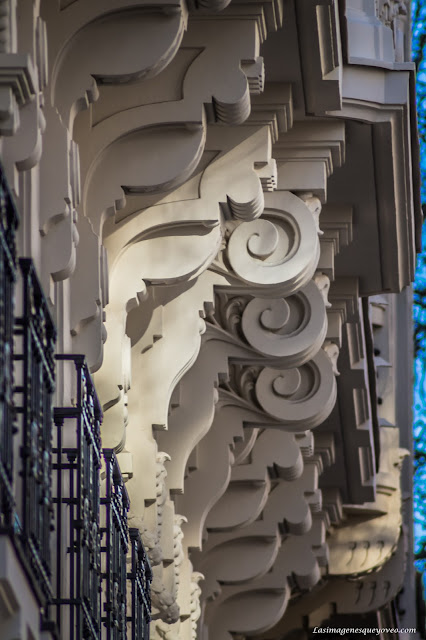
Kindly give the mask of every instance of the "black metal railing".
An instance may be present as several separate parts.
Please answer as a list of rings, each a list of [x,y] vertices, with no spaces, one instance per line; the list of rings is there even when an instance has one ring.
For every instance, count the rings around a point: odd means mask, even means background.
[[[137,528],[129,528],[129,534],[131,550],[131,570],[126,574],[131,584],[131,614],[128,618],[131,630],[131,640],[149,640],[149,626],[151,619],[151,608],[150,587],[152,579],[152,572],[148,558],[142,543],[140,533]]]
[[[13,523],[13,509],[14,505],[13,484],[13,443],[14,421],[13,392],[13,362],[12,358],[13,348],[14,307],[14,290],[17,272],[16,258],[15,237],[18,221],[16,209],[2,172],[0,172],[0,529],[9,529]]]
[[[56,445],[53,450],[56,479],[55,486],[57,563],[56,570],[56,626],[61,631],[69,625],[70,637],[85,640],[127,640],[129,630],[132,640],[145,640],[149,639],[151,569],[137,530],[129,530],[127,520],[129,500],[116,456],[112,449],[101,449],[100,432],[102,412],[90,374],[83,356],[61,355],[56,357],[63,367],[68,362],[75,366],[75,379],[72,388],[75,397],[70,406],[54,409],[54,421],[57,428]],[[101,489],[100,483],[102,462],[104,482]],[[129,548],[131,567],[129,572],[127,564]],[[131,603],[127,601],[127,592],[132,594]],[[65,539],[67,553],[63,552]],[[62,582],[64,574],[68,581]],[[68,378],[63,370],[62,377]]]
[[[0,534],[6,534],[12,542],[40,606],[41,628],[52,632],[57,638],[64,636],[81,640],[149,640],[151,570],[138,530],[128,528],[127,517],[129,500],[115,453],[109,449],[102,450],[100,434],[102,411],[84,355],[59,355],[54,357],[56,330],[32,260],[20,259],[18,268],[15,245],[18,215],[0,165]],[[52,409],[56,363],[61,370],[61,394],[69,393],[68,406]],[[101,468],[105,466],[105,486],[101,486]]]
[[[83,356],[75,355],[58,355],[57,360],[73,364],[75,368],[75,379],[74,383],[75,399],[71,406],[54,409],[54,419],[57,430],[57,444],[55,448],[56,494],[54,500],[56,505],[57,543],[56,622],[60,630],[66,608],[71,638],[99,639],[101,631],[101,545],[100,514],[100,484],[101,450],[100,430],[102,412],[88,368]],[[63,562],[63,540],[67,540],[67,553]],[[66,585],[62,583],[64,574],[67,578]]]
[[[129,539],[127,516],[129,508],[129,499],[115,454],[112,449],[104,449],[106,476],[105,497],[101,499],[104,523],[102,548],[103,554],[103,575],[104,585],[103,594],[104,598],[102,619],[106,632],[106,640],[127,640],[127,558]]]
[[[15,383],[14,390],[14,399],[17,416],[17,428],[21,468],[19,473],[15,522],[18,543],[28,563],[34,586],[45,604],[51,597],[51,550],[50,539],[53,513],[51,491],[52,461],[52,401],[55,377],[54,355],[56,332],[48,306],[36,274],[33,262],[29,259],[19,259],[20,279],[18,290],[21,315],[15,318],[15,338],[13,358]]]

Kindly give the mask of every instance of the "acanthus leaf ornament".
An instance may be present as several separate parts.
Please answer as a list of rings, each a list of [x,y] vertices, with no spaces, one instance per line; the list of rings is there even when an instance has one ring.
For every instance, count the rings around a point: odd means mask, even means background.
[[[200,599],[201,593],[201,588],[198,583],[204,579],[204,575],[198,571],[194,571],[191,576],[191,603],[190,607],[191,629],[191,640],[197,640],[197,623],[200,617],[201,613]]]

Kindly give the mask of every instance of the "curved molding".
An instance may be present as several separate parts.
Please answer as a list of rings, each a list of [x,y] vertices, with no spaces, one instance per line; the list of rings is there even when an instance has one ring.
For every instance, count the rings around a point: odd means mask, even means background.
[[[216,295],[215,321],[238,341],[246,343],[257,353],[279,360],[282,365],[287,367],[300,366],[315,355],[323,344],[327,331],[327,317],[323,297],[313,281],[295,294],[286,298],[277,296],[273,291],[267,296],[261,297],[262,291],[247,287],[246,290],[232,286],[225,288],[217,288]]]
[[[406,450],[399,448],[399,431],[393,427],[385,427],[380,428],[381,451],[379,472],[376,477],[376,500],[372,502],[366,502],[361,508],[347,506],[345,510],[348,519],[346,525],[334,531],[330,538],[330,560],[329,571],[330,575],[361,575],[377,569],[387,562],[396,549],[400,535],[400,529],[402,525],[400,479],[402,459],[409,454]],[[370,514],[375,515],[374,519],[363,519]]]
[[[123,393],[130,389],[130,372],[135,380],[129,393],[129,412],[134,414],[139,425],[142,416],[146,433],[151,433],[153,427],[159,429],[167,428],[169,402],[175,386],[194,361],[199,349],[200,335],[206,328],[200,317],[205,302],[213,297],[212,287],[196,278],[197,272],[204,260],[212,260],[208,253],[215,239],[220,240],[220,231],[215,227],[213,238],[207,236],[203,245],[200,238],[195,252],[191,236],[173,237],[173,252],[169,252],[167,262],[159,258],[164,255],[165,245],[171,246],[166,237],[160,238],[157,245],[153,239],[133,245],[123,255],[123,270],[117,267],[111,276],[110,291],[110,302],[106,309],[106,330],[111,338],[106,341],[103,365],[95,377],[99,395],[104,408],[104,418],[102,430],[103,439],[111,447],[122,447],[126,437]],[[141,311],[151,314],[151,321],[146,328],[146,335],[136,341],[131,354],[130,341],[126,333],[127,313],[133,308],[136,313],[145,296],[147,305]],[[168,287],[147,288],[142,279],[143,274],[158,282],[168,282]],[[185,266],[180,259],[185,253],[192,256]],[[190,285],[185,281],[192,278],[194,282]],[[169,274],[174,273],[173,277],[165,278]],[[154,248],[151,255],[148,247]]]
[[[256,513],[260,513],[268,496],[269,481],[266,466],[260,467],[262,455],[262,446],[268,442],[288,447],[281,452],[269,450],[270,464],[285,476],[294,478],[301,474],[303,467],[299,447],[294,443],[294,435],[278,432],[278,437],[267,437],[271,430],[266,430],[260,440],[259,448],[254,447],[251,453],[255,461],[254,465],[233,466],[235,460],[234,449],[236,442],[244,442],[248,433],[250,437],[250,425],[262,425],[262,415],[256,412],[254,407],[245,406],[232,395],[220,389],[213,421],[209,430],[196,448],[195,459],[183,487],[184,493],[175,497],[180,511],[187,516],[189,522],[185,527],[185,543],[192,549],[201,549],[206,528],[214,527],[216,505],[219,505],[223,495],[228,489],[229,483],[234,478],[238,486],[247,481],[245,474],[249,474],[248,485],[248,502],[246,501],[250,514],[248,519],[254,519],[252,499],[254,490],[260,503]],[[172,443],[183,430],[176,430],[171,423],[170,432],[159,439],[163,446],[169,442],[168,435],[172,436]],[[170,446],[171,458],[175,457],[174,449]],[[251,449],[246,449],[247,455]],[[254,443],[250,438],[252,447]],[[235,516],[239,513],[237,508]]]
[[[200,548],[207,518],[207,528],[215,528],[215,516],[209,516],[220,503],[219,499],[229,488],[229,482],[233,479],[238,486],[243,482],[256,493],[260,502],[259,513],[266,502],[270,485],[266,467],[262,467],[262,473],[257,465],[244,465],[234,466],[235,460],[234,451],[236,442],[246,443],[246,454],[252,455],[258,460],[259,450],[252,449],[255,443],[251,437],[251,428],[246,425],[261,424],[262,417],[256,414],[255,410],[239,406],[235,397],[219,389],[219,398],[212,427],[197,448],[196,454],[197,466],[193,468],[185,481],[184,494],[178,500],[180,510],[188,515],[190,524],[184,528],[188,547]],[[300,450],[294,443],[294,435],[281,433],[281,438],[261,438],[262,444],[269,440],[288,446],[287,451],[280,453],[270,451],[271,465],[283,470],[283,474],[294,477],[301,474],[303,466],[301,461]],[[254,508],[253,495],[244,503],[249,510]],[[249,479],[245,478],[246,473],[251,475]],[[216,525],[220,530],[223,525]],[[264,434],[270,433],[266,429]],[[241,469],[241,476],[237,473]]]
[[[217,545],[232,539],[251,537],[256,540],[278,536],[282,533],[297,535],[305,533],[311,528],[312,522],[311,512],[320,512],[322,504],[321,493],[318,489],[318,470],[316,465],[307,461],[301,477],[291,481],[279,480],[276,486],[272,486],[269,477],[262,486],[256,478],[243,480],[233,474],[226,492],[210,513],[206,523],[210,538],[202,552],[206,555]],[[262,502],[258,504],[257,493],[263,488]],[[217,532],[232,531],[232,533],[222,534]],[[271,451],[271,458],[275,457]],[[244,470],[248,477],[248,472]]]
[[[268,141],[268,131],[266,127],[253,134],[251,142],[251,157],[247,152],[248,141],[245,136],[240,140],[239,150],[233,148],[228,157],[226,153],[207,169],[201,183],[201,198],[188,202],[166,203],[142,212],[121,227],[105,241],[110,260],[109,304],[106,310],[106,330],[116,347],[106,345],[105,358],[111,358],[109,365],[115,372],[124,352],[129,350],[125,346],[124,329],[128,310],[133,306],[137,306],[145,294],[146,284],[168,284],[195,279],[213,260],[218,250],[222,238],[219,226],[220,212],[219,202],[224,199],[228,188],[232,193],[233,169],[235,157],[245,155],[245,160],[236,171],[239,177],[243,165],[250,172],[249,166],[253,167],[254,159],[265,154]],[[120,397],[116,390],[124,385],[118,380],[113,395],[111,389],[106,396],[101,392],[105,402],[111,405],[112,399]],[[87,286],[83,271],[79,278],[72,283],[78,291],[82,283]],[[95,192],[104,198],[103,182],[107,176],[103,175]],[[118,180],[114,169],[118,158],[111,166],[111,180]],[[199,300],[195,314],[196,321],[204,300]],[[260,181],[253,170],[252,179],[259,189]],[[83,324],[82,330],[89,336],[90,326]],[[223,283],[223,278],[212,274],[211,278]],[[94,290],[94,300],[99,300],[99,292]],[[93,367],[99,367],[100,361],[91,362]],[[106,203],[106,198],[97,210],[101,211]],[[118,340],[113,338],[119,331],[121,336]],[[95,322],[100,326],[100,319],[93,318]],[[207,293],[205,301],[213,294]],[[207,284],[207,291],[211,290],[211,285]],[[122,157],[123,164],[126,157],[125,153]],[[106,355],[111,348],[111,356]],[[89,317],[86,311],[83,318]],[[81,339],[88,341],[82,334]],[[76,315],[76,324],[80,321]],[[105,417],[104,430],[107,421]]]
[[[376,612],[391,602],[397,595],[401,589],[403,583],[407,558],[406,546],[407,542],[406,537],[401,531],[397,545],[393,554],[378,571],[373,571],[367,575],[349,580],[342,576],[338,577],[332,576],[325,579],[324,584],[310,593],[306,593],[303,598],[296,600],[290,605],[280,621],[266,634],[259,635],[259,640],[280,640],[288,633],[295,629],[301,629],[305,623],[310,627],[323,625],[329,617],[339,614],[344,615],[349,614],[355,615]]]
[[[203,342],[203,349],[197,360],[180,385],[179,405],[172,411],[169,422],[170,430],[165,434],[159,434],[161,447],[172,454],[172,463],[169,475],[170,490],[183,491],[184,475],[187,461],[192,450],[207,432],[213,420],[214,402],[214,388],[221,376],[227,374],[230,360],[237,358],[262,363],[260,356],[250,346],[243,343],[234,329],[236,320],[234,310],[241,316],[239,309],[240,301],[243,305],[248,301],[241,296],[228,294],[223,287],[215,299],[221,301],[216,306],[215,317],[220,318],[221,324],[225,324],[229,331],[224,333],[209,322]],[[297,355],[298,361],[302,362],[320,347],[326,328],[325,312],[322,297],[313,283],[301,295],[302,304],[319,303],[318,321],[310,322],[315,310],[308,307],[308,312],[303,305],[298,310],[301,314],[306,313],[308,318],[302,318],[298,315],[293,325],[300,322],[308,335],[302,337],[300,350]],[[268,362],[278,362],[284,366],[294,362],[295,355],[291,353],[291,338],[289,352],[285,357],[278,347],[273,357],[271,351],[267,356]],[[247,306],[242,315],[247,325],[250,320],[246,313]],[[197,398],[205,399],[194,404],[194,389]],[[255,298],[252,302],[269,303],[265,300]],[[180,438],[184,428],[185,439]],[[319,334],[315,335],[314,329],[318,329]],[[307,347],[309,340],[314,342]]]
[[[86,257],[96,264],[90,266],[91,277],[107,271],[119,272],[118,278],[128,279],[129,255],[137,244],[147,257],[149,266],[146,272],[140,271],[142,280],[151,283],[168,283],[194,277],[211,263],[219,248],[221,233],[218,225],[222,216],[220,202],[226,202],[228,196],[239,197],[241,183],[247,186],[246,192],[262,190],[260,179],[253,168],[256,162],[267,159],[270,152],[268,127],[263,127],[251,135],[246,130],[242,136],[235,129],[225,136],[220,131],[211,136],[210,144],[222,149],[221,153],[207,166],[200,179],[197,199],[185,199],[185,187],[177,190],[171,202],[165,202],[139,211],[119,224],[115,222],[114,212],[122,206],[125,200],[123,184],[136,191],[141,190],[141,168],[145,166],[148,176],[158,176],[157,167],[150,167],[149,148],[153,154],[157,152],[149,133],[145,130],[136,135],[131,134],[111,144],[101,156],[88,180],[84,208],[89,212],[94,234],[102,235],[104,217],[111,216],[103,243],[108,253],[109,270],[104,256],[93,237],[93,251]],[[74,275],[71,286],[76,292],[76,304],[73,308],[72,330],[78,337],[74,344],[90,345],[90,365],[95,369],[99,367],[102,359],[102,344],[105,334],[102,325],[99,301],[107,299],[100,274],[97,282],[93,281],[91,309],[81,307],[78,297],[81,287],[88,288],[87,265],[81,261],[81,268]],[[169,177],[178,166],[185,172],[184,157],[190,165],[198,149],[202,130],[187,131],[182,128],[173,151],[169,153],[171,129],[167,134],[159,128],[154,137],[159,136],[166,148],[164,154],[158,157]],[[188,260],[181,260],[182,264],[177,264],[180,256],[191,255],[193,264],[199,254],[199,268],[182,275]],[[133,297],[144,288],[141,278],[136,284]],[[114,304],[112,275],[110,301]],[[68,220],[64,220],[64,233],[69,230]],[[83,228],[89,224],[83,220],[80,224]],[[173,252],[167,248],[172,241]],[[92,230],[83,232],[93,235]],[[185,241],[191,244],[184,248]]]
[[[327,552],[325,541],[325,529],[321,519],[316,518],[310,531],[300,536],[289,536],[282,544],[273,567],[266,575],[239,585],[217,584],[215,592],[208,594],[203,591],[203,597],[207,597],[204,621],[216,640],[230,640],[233,634],[254,635],[262,633],[273,627],[284,614],[290,597],[289,576],[294,576],[297,586],[302,589],[312,588],[319,580],[321,575],[320,566],[326,562]],[[221,573],[221,564],[216,562],[216,574]]]
[[[300,628],[302,621],[308,619],[309,626],[319,625],[330,616],[337,614],[350,614],[354,615],[375,612],[390,603],[400,591],[403,584],[407,558],[406,546],[407,542],[405,534],[401,532],[395,552],[379,570],[355,580],[347,580],[341,577],[333,577],[328,580],[322,589],[309,595],[289,608],[288,613],[268,634],[267,638],[280,640],[285,632],[292,628]],[[315,621],[313,625],[310,621]]]
[[[114,11],[106,11],[83,24],[63,41],[61,49],[55,56],[52,75],[51,100],[58,110],[64,123],[70,128],[77,113],[99,98],[99,86],[107,84],[122,84],[147,79],[160,73],[176,55],[186,27],[186,16],[183,7],[177,2],[175,7],[158,5],[156,9],[138,2],[139,5]],[[206,22],[193,19],[183,46],[199,48],[201,52],[191,66],[183,82],[183,102],[158,105],[159,122],[168,122],[170,118],[161,117],[161,111],[171,105],[180,115],[176,121],[201,122],[203,104],[210,105],[209,112],[213,119],[231,125],[240,124],[250,115],[250,92],[259,93],[263,88],[263,61],[259,56],[259,40],[254,29],[246,22],[219,20]],[[57,16],[48,23],[51,29],[56,28]],[[111,46],[111,42],[119,43],[118,47]],[[220,28],[220,40],[215,32]]]
[[[327,318],[323,299],[314,282],[310,282],[306,287],[288,298],[269,299],[255,298],[249,302],[242,315],[242,330],[249,343],[256,349],[266,355],[279,357],[289,366],[296,366],[302,364],[314,356],[322,346],[327,332]]]
[[[197,566],[203,569],[207,578],[203,587],[203,597],[214,594],[217,589],[217,583],[224,585],[246,583],[260,578],[270,571],[274,564],[281,542],[280,536],[273,536],[260,540],[248,532],[242,536],[220,536],[221,542],[215,540],[215,546],[202,554],[202,559],[197,561]]]
[[[256,397],[265,412],[273,416],[291,431],[302,431],[319,425],[327,418],[334,406],[337,393],[335,378],[331,362],[324,351],[320,350],[314,358],[306,364],[300,367],[291,369],[277,369],[270,367],[265,367],[260,373],[256,381]]]
[[[333,600],[336,604],[337,613],[363,613],[380,609],[393,600],[401,589],[403,583],[407,558],[405,536],[401,533],[394,553],[382,567],[379,571],[373,573],[356,582],[346,582],[342,584],[342,581],[337,579],[333,586]]]
[[[303,469],[303,458],[308,457],[303,449],[303,440],[290,433],[271,429],[266,429],[258,434],[250,454],[250,462],[242,460],[243,464],[236,464],[232,470],[232,480],[236,482],[251,481],[266,481],[266,475],[269,471],[274,478],[278,477],[286,481],[294,481],[302,475]],[[313,451],[308,453],[312,455]]]
[[[28,171],[37,165],[40,160],[42,152],[42,139],[46,124],[42,109],[38,100],[34,100],[21,108],[19,113],[20,125],[13,137],[4,137],[2,144],[2,162],[10,183],[16,194],[19,194],[19,173],[23,171]]]
[[[71,125],[73,117],[82,108],[86,107],[98,97],[98,85],[107,82],[124,82],[141,77],[158,74],[171,60],[179,47],[186,27],[187,17],[184,3],[177,1],[171,4],[153,6],[139,0],[130,0],[124,9],[121,2],[110,0],[106,3],[94,0],[89,7],[81,0],[61,11],[52,6],[45,10],[49,37],[50,66],[52,70],[52,80],[50,89],[52,101],[59,110],[65,124]]]
[[[273,626],[277,619],[280,619],[286,610],[290,596],[290,589],[285,578],[277,579],[274,575],[275,581],[271,578],[259,580],[259,585],[245,585],[238,588],[225,588],[229,596],[226,601],[217,606],[217,614],[207,621],[206,625],[210,633],[214,632],[214,640],[232,640],[238,632],[244,637],[249,633],[253,635],[263,632]]]
[[[231,0],[199,0],[194,3],[197,7],[207,10],[218,12],[223,10],[230,5]]]
[[[223,340],[208,323],[207,330],[201,340],[201,349],[196,361],[181,381],[179,387],[179,401],[172,411],[168,421],[169,428],[167,432],[158,434],[158,441],[161,447],[170,452],[172,459],[168,480],[168,486],[171,491],[181,493],[184,488],[184,479],[188,459],[192,451],[209,431],[213,422],[218,395],[217,389],[220,378],[226,375],[228,368],[228,361],[230,357],[249,357],[249,352],[240,346]],[[227,444],[227,438],[223,443]]]
[[[76,247],[78,234],[76,230],[77,214],[76,210],[80,202],[80,169],[78,148],[67,129],[63,126],[57,113],[54,109],[46,105],[44,109],[46,120],[46,128],[43,138],[43,153],[39,164],[40,170],[40,212],[38,221],[41,238],[41,251],[43,263],[42,276],[45,287],[49,290],[51,276],[55,282],[68,278],[74,270],[76,261]],[[51,181],[54,174],[55,180]]]
[[[110,116],[92,128],[86,120],[79,129],[78,136],[84,181],[83,196],[84,211],[100,236],[114,236],[114,245],[119,245],[113,256],[149,226],[157,226],[160,220],[165,224],[199,220],[208,226],[219,221],[222,208],[232,216],[232,207],[247,218],[259,215],[258,201],[263,208],[263,194],[261,177],[256,170],[256,164],[271,163],[270,135],[268,126],[236,128],[211,127],[206,141],[206,122],[201,113],[188,116],[180,103],[165,103],[124,109]],[[196,196],[188,197],[183,188],[179,191],[178,187],[184,182],[199,164],[204,148],[214,156],[202,173]],[[141,205],[134,215],[120,223],[115,214],[126,205],[126,197],[141,195]],[[115,218],[112,225],[103,232],[104,222],[109,217]],[[176,191],[166,197],[165,191]],[[162,203],[157,208],[153,207],[158,201]],[[200,210],[200,201],[204,201]]]
[[[285,400],[297,408],[287,417],[288,406],[283,406],[279,415],[273,418],[259,408],[263,400],[257,396],[266,392],[262,378],[270,369],[262,365],[280,366],[283,358],[270,356],[263,357],[242,342],[236,330],[234,308],[241,317],[241,308],[248,302],[243,296],[228,294],[222,284],[218,296],[223,300],[216,309],[222,323],[225,318],[229,331],[225,332],[218,324],[214,324],[214,315],[209,318],[201,352],[196,362],[182,381],[168,421],[170,431],[158,434],[157,439],[163,449],[172,456],[168,481],[169,490],[185,494],[176,498],[179,509],[189,517],[191,527],[186,527],[186,542],[191,547],[200,547],[206,518],[215,518],[213,514],[220,504],[214,506],[227,487],[231,476],[237,484],[248,480],[247,497],[250,514],[239,525],[254,519],[262,510],[268,494],[266,465],[261,467],[267,452],[261,453],[268,442],[275,444],[271,451],[282,450],[282,455],[269,453],[274,456],[270,463],[275,473],[288,480],[296,479],[302,470],[302,457],[294,436],[290,433],[270,433],[269,429],[258,439],[259,447],[251,452],[252,464],[247,464],[246,459],[256,441],[256,436],[252,439],[252,431],[260,426],[301,432],[304,437],[309,421],[319,424],[333,405],[336,391],[331,363],[322,350],[310,363],[301,367],[301,391],[295,388],[296,398]],[[230,471],[234,458],[230,451],[236,436],[240,436],[247,431],[250,447],[241,447],[242,464]],[[313,284],[315,294],[324,310],[324,304],[320,293]],[[253,362],[249,365],[231,364],[238,361]],[[284,375],[291,374],[294,369],[280,370]],[[257,511],[252,509],[255,498],[259,502]],[[220,383],[218,405],[215,388]],[[307,455],[312,455],[311,447],[305,447]],[[242,505],[242,497],[240,493],[236,500]],[[307,374],[303,367],[310,367]],[[253,482],[261,483],[255,488]],[[230,510],[224,506],[225,514]]]
[[[197,465],[185,480],[184,494],[176,497],[179,508],[188,518],[188,523],[185,527],[185,543],[190,550],[201,549],[206,519],[210,510],[227,489],[231,472],[231,466],[234,459],[233,448],[235,441],[244,439],[243,424],[244,414],[231,405],[226,405],[226,399],[219,398],[214,420],[209,431],[198,446],[196,451]]]
[[[139,239],[148,231],[161,227],[199,224],[208,228],[220,223],[227,214],[232,217],[227,202],[231,199],[243,207],[247,196],[261,194],[263,199],[262,184],[255,167],[257,163],[269,162],[271,158],[269,130],[266,126],[254,130],[250,127],[227,127],[210,127],[206,143],[205,156],[209,157],[206,165],[188,182],[193,185],[189,196],[186,184],[167,195],[163,193],[158,203],[149,199],[149,193],[145,197],[140,186],[138,205],[134,213],[122,219],[114,215],[130,195],[119,189],[107,199],[102,190],[102,183],[95,191],[88,182],[86,191],[93,204],[87,212],[97,233],[103,235],[112,265],[123,248]],[[98,130],[93,131],[95,146],[101,157],[108,141],[111,137],[111,130],[107,123],[102,133]],[[134,161],[137,166],[145,166],[151,171],[149,154],[144,160],[136,150]],[[120,130],[129,124],[132,114],[127,114],[127,124],[120,114]],[[85,157],[82,164],[87,167],[94,165],[93,158]],[[126,157],[118,151],[117,162],[126,162]],[[167,152],[162,158],[163,164],[168,162]],[[167,131],[164,131],[164,145],[168,140]],[[138,180],[134,173],[133,184]],[[132,183],[126,179],[121,184]],[[174,153],[180,153],[177,148]]]
[[[227,256],[234,272],[244,281],[253,285],[280,285],[280,290],[285,295],[290,295],[305,285],[311,280],[318,263],[320,251],[318,236],[315,220],[308,206],[299,198],[289,192],[265,193],[265,209],[262,219],[241,224],[233,231],[228,244]]]
[[[125,206],[127,195],[156,195],[158,199],[186,182],[200,162],[205,144],[206,120],[216,117],[203,105],[216,101],[226,123],[241,123],[248,115],[250,106],[249,93],[250,79],[259,73],[263,63],[257,62],[259,45],[255,27],[244,22],[228,21],[208,26],[203,22],[196,23],[184,45],[199,53],[188,61],[189,66],[182,80],[182,98],[164,102],[154,94],[146,105],[146,93],[139,91],[140,99],[135,105],[133,95],[126,92],[119,111],[94,124],[86,111],[73,126],[77,109],[98,98],[107,103],[114,103],[114,95],[107,92],[99,96],[96,83],[121,82],[126,84],[116,86],[117,91],[131,81],[135,82],[134,51],[138,51],[139,64],[149,66],[152,55],[156,56],[156,47],[147,46],[153,37],[160,43],[165,39],[149,21],[182,24],[180,4],[176,14],[168,4],[165,16],[161,10],[145,12],[148,7],[130,3],[127,10],[117,11],[113,1],[107,12],[96,3],[96,8],[85,12],[78,1],[57,16],[53,8],[48,16],[49,37],[53,38],[53,57],[58,63],[51,86],[53,105],[47,104],[48,123],[42,172],[42,199],[40,227],[43,234],[44,280],[48,284],[50,274],[57,281],[69,277],[75,268],[75,209],[79,203],[80,168],[77,148],[69,136],[74,135],[80,146],[82,191],[82,213],[89,216],[95,233],[102,237],[103,220]],[[260,178],[252,162],[245,192],[240,187],[241,177],[234,181],[229,193],[225,190],[216,204],[215,221],[220,217],[219,202],[229,203],[234,212],[246,219],[259,215],[263,207],[263,196]],[[119,55],[110,42],[122,42],[121,31],[128,35],[125,46],[120,46]],[[58,240],[63,246],[60,263],[53,257]],[[56,27],[65,18],[70,24],[58,29],[63,39],[57,43]],[[59,156],[64,166],[51,166],[48,161]],[[141,20],[150,37],[142,37],[138,26]],[[243,166],[234,162],[234,175],[242,172]],[[59,177],[54,186],[50,185],[52,172]],[[92,45],[98,38],[104,44],[98,49]],[[83,56],[82,64],[74,68],[79,55]],[[214,37],[218,27],[221,31],[221,40]],[[85,87],[84,77],[89,78],[90,88]],[[264,154],[254,160],[264,162]],[[242,65],[241,60],[255,62]],[[107,46],[108,56],[101,53]],[[67,71],[68,60],[73,69]],[[156,88],[161,92],[161,81]]]
[[[85,183],[83,193],[83,205],[85,214],[90,218],[98,234],[102,235],[102,223],[106,216],[111,215],[124,206],[127,193],[163,193],[177,188],[188,179],[199,163],[205,145],[205,127],[200,124],[188,130],[185,123],[175,122],[162,126],[157,122],[147,123],[120,113],[122,127],[115,129],[116,138],[95,156],[91,165],[85,176]]]
[[[230,389],[225,381],[219,389],[219,402],[215,397],[213,377],[205,391],[201,390],[202,371],[210,366],[212,352],[214,357],[220,353],[220,342],[214,339],[217,335],[208,324],[209,348],[204,347],[196,363],[182,382],[179,391],[179,403],[186,408],[180,416],[179,407],[172,410],[169,422],[170,430],[156,438],[172,456],[168,485],[171,490],[185,491],[183,495],[175,498],[181,512],[188,516],[190,524],[185,526],[186,543],[192,548],[200,548],[206,521],[208,528],[222,529],[225,525],[220,519],[220,513],[234,513],[236,519],[235,527],[253,520],[260,514],[268,497],[269,488],[268,467],[273,475],[294,482],[302,472],[303,467],[301,450],[304,456],[312,456],[313,450],[304,433],[302,438],[297,438],[293,434],[280,431],[281,424],[270,419],[251,402],[250,395],[244,398],[244,390]],[[187,432],[188,427],[192,424],[198,429],[203,422],[209,430],[191,455],[191,460],[187,466],[193,443]],[[233,447],[237,438],[241,440],[240,454],[244,452],[240,465],[232,467],[234,460]],[[234,499],[227,494],[221,498],[225,491],[231,491],[228,486],[230,479],[232,487],[239,489],[235,502],[236,508],[229,508],[228,501]],[[320,509],[320,498],[312,488],[310,503]],[[244,503],[249,510],[247,518],[238,519]],[[257,427],[273,427],[278,431],[267,429],[256,439]],[[173,483],[173,468],[178,471],[177,479],[182,484]],[[200,398],[210,398],[207,412]],[[300,533],[310,523],[306,520],[301,526]],[[183,383],[187,383],[188,395],[182,390]],[[220,367],[225,371],[227,357]],[[251,463],[247,464],[246,458],[250,454]],[[174,419],[174,415],[181,417],[178,423]],[[220,380],[225,377],[216,373]],[[256,511],[254,501],[259,503]],[[246,383],[251,386],[250,377]],[[298,527],[294,523],[294,532]]]

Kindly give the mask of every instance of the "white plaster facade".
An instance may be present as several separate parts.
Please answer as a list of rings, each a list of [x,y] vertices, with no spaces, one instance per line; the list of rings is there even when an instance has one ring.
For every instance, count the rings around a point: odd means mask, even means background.
[[[382,612],[395,600],[405,579],[405,611],[400,626],[413,627],[413,578],[406,538],[411,516],[402,517],[402,498],[410,497],[408,462],[401,496],[401,462],[410,452],[410,294],[421,223],[413,67],[409,60],[409,2],[397,0],[0,0],[0,143],[2,163],[20,208],[19,254],[33,257],[58,329],[58,352],[86,355],[103,407],[102,445],[116,449],[131,501],[129,523],[139,528],[153,568],[151,637],[155,640],[282,640],[302,636],[334,615]],[[40,640],[36,602],[5,558],[0,544],[0,635],[3,640]],[[57,403],[70,394],[67,375],[57,378]]]

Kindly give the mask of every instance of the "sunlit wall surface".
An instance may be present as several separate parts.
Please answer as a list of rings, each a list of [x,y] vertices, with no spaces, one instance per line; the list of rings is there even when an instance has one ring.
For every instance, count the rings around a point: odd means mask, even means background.
[[[415,367],[414,403],[414,429],[415,463],[414,494],[415,526],[414,532],[416,561],[419,569],[426,575],[426,226],[423,230],[423,251],[418,260],[415,284],[414,305],[415,344],[416,348]],[[426,204],[426,0],[413,0],[412,5],[412,53],[417,69],[417,95],[418,117],[421,153],[422,197],[422,203]]]

